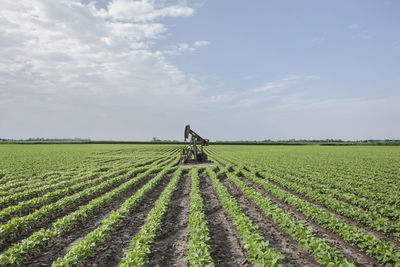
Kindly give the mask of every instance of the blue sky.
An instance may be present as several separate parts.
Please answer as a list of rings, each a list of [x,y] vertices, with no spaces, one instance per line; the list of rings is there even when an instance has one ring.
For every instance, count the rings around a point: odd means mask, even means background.
[[[5,0],[0,15],[0,138],[55,137],[78,137],[96,139],[131,140],[150,140],[153,136],[163,139],[181,139],[184,125],[190,123],[197,132],[213,140],[315,139],[338,138],[346,140],[400,138],[400,126],[398,119],[400,112],[400,3],[396,1],[259,1],[133,1],[129,0],[95,1],[53,1],[47,0],[17,1]]]

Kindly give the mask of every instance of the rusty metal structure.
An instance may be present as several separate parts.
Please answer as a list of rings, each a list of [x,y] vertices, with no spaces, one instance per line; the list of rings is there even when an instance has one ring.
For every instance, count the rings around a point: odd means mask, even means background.
[[[185,140],[186,142],[190,135],[190,141],[189,145],[182,149],[181,159],[182,163],[193,163],[191,164],[210,162],[208,159],[207,154],[203,151],[203,146],[208,146],[209,144],[209,140],[203,138],[191,129],[190,130],[190,125],[186,125],[184,133],[184,142]]]

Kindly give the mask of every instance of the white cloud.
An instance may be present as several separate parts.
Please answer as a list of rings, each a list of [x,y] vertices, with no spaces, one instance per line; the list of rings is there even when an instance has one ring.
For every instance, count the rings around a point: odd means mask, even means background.
[[[185,87],[197,88],[195,79],[171,64],[160,52],[149,49],[152,39],[157,39],[167,30],[164,24],[152,22],[155,18],[170,16],[186,16],[194,13],[190,7],[175,5],[158,8],[148,1],[139,1],[115,0],[109,3],[109,11],[97,9],[93,4],[85,5],[77,1],[41,1],[37,0],[15,1],[4,0],[0,13],[0,40],[4,40],[0,47],[0,91],[12,89],[14,95],[23,94],[27,91],[31,93],[53,93],[60,97],[65,94],[82,95],[118,93],[136,93],[140,92],[160,94],[161,91],[166,94],[192,90]],[[134,22],[117,20],[128,15]]]
[[[239,134],[246,139],[247,133],[258,133],[261,139],[271,137],[270,132],[262,132],[255,122],[274,126],[268,129],[282,138],[291,137],[301,137],[313,129],[313,136],[325,136],[326,131],[338,128],[330,136],[334,137],[352,127],[356,133],[358,128],[350,124],[355,121],[364,121],[360,129],[371,130],[373,135],[387,137],[384,132],[399,133],[395,115],[399,114],[398,98],[376,100],[370,99],[337,99],[333,101],[309,98],[306,93],[293,93],[307,81],[320,78],[313,75],[288,75],[280,79],[267,81],[256,86],[236,91],[227,88],[226,81],[217,77],[222,85],[215,85],[207,91],[198,77],[182,70],[172,63],[171,56],[186,53],[194,53],[210,43],[204,40],[171,44],[166,50],[154,48],[154,44],[168,35],[168,29],[162,18],[188,17],[194,14],[194,10],[178,0],[172,4],[161,1],[137,1],[117,0],[111,1],[107,8],[97,8],[93,1],[87,5],[75,0],[3,0],[0,12],[0,123],[1,137],[21,138],[30,137],[87,137],[95,139],[148,139],[154,136],[162,138],[174,138],[181,136],[182,126],[191,122],[206,130],[203,135],[215,139],[234,138]],[[340,118],[353,117],[343,128]],[[310,122],[325,126],[315,130],[311,127]],[[307,127],[301,124],[299,116],[307,119]],[[245,129],[240,134],[237,127]],[[369,123],[379,125],[367,127]],[[326,125],[330,119],[331,125]]]
[[[265,84],[266,85],[250,90],[253,92],[257,93],[262,92],[275,93],[280,91],[284,88],[288,86],[288,82],[280,81],[276,81],[272,82],[269,82]]]
[[[130,23],[126,23],[112,22],[114,23],[109,23],[105,24],[109,27],[110,32],[114,35],[118,37],[127,38],[134,40],[141,40],[145,39],[156,38],[160,36],[160,34],[166,31],[165,25],[158,23],[136,24]]]
[[[167,55],[179,55],[186,52],[193,53],[198,49],[201,47],[206,46],[208,46],[210,43],[207,41],[197,41],[192,44],[186,43],[180,43],[173,45],[169,46],[169,48],[161,52],[164,54]]]
[[[319,76],[315,75],[299,75],[289,74],[279,80],[268,82],[264,85],[250,90],[247,92],[262,93],[268,93],[272,94],[274,93],[278,93],[296,83],[296,82],[308,80],[313,79],[319,79]]]
[[[340,138],[344,140],[367,139],[394,139],[399,138],[398,133],[399,128],[397,124],[393,123],[396,119],[400,111],[398,103],[400,100],[400,96],[380,97],[363,97],[322,99],[314,96],[313,97],[307,96],[304,92],[294,94],[285,98],[284,102],[278,105],[272,107],[268,107],[260,113],[265,114],[277,114],[270,117],[270,122],[278,126],[282,132],[282,136],[286,138],[308,138],[312,136],[317,139],[334,138]]]
[[[115,19],[119,19],[130,20],[138,22],[142,22],[149,21],[160,18],[165,17],[192,16],[194,13],[194,9],[186,6],[176,5],[159,8],[156,8],[152,2],[145,0],[140,1],[122,0],[113,0],[108,6],[108,13],[103,13],[103,16],[108,17]]]
[[[62,132],[69,125],[50,128],[51,115],[69,121],[78,116],[84,116],[101,106],[102,110],[113,107],[124,109],[127,114],[131,114],[132,123],[144,123],[139,115],[156,110],[165,114],[169,112],[176,117],[180,108],[184,109],[196,102],[195,96],[201,88],[196,77],[181,70],[167,59],[163,52],[152,49],[152,44],[164,35],[168,29],[161,19],[166,17],[191,16],[195,11],[181,2],[170,4],[145,1],[114,0],[110,2],[107,9],[97,9],[93,2],[86,5],[76,0],[23,0],[19,1],[3,0],[0,13],[0,126],[2,133],[17,137],[24,131],[12,121],[18,121],[21,126],[29,119],[34,120],[33,114],[41,119],[29,134],[49,127],[49,134],[65,136]],[[101,138],[101,133],[94,132],[92,138]],[[144,138],[133,134],[132,138]],[[175,105],[175,100],[180,101],[180,105]],[[78,114],[79,106],[83,107]]]
[[[295,74],[288,74],[281,80],[286,81],[296,81],[304,80],[317,79],[321,78],[317,75],[313,75]]]
[[[197,47],[206,46],[210,45],[210,42],[206,41],[198,41],[194,42],[193,46]]]
[[[261,86],[254,88],[236,91],[230,90],[226,90],[210,96],[204,100],[204,103],[224,105],[234,109],[235,108],[245,108],[247,109],[252,108],[257,109],[266,104],[274,106],[283,102],[284,102],[291,88],[308,80],[315,79],[319,79],[319,76],[315,75],[293,74],[289,74],[280,79],[268,82]]]

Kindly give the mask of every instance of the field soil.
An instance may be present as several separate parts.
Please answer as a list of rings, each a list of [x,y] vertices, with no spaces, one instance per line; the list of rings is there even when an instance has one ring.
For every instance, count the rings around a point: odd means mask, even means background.
[[[322,258],[327,262],[326,266],[338,266],[347,259],[357,266],[400,266],[400,239],[396,235],[397,221],[380,220],[371,211],[388,218],[398,218],[394,211],[399,199],[398,194],[400,171],[400,151],[398,147],[364,146],[329,147],[325,146],[212,146],[205,148],[213,163],[179,165],[179,155],[182,145],[145,145],[141,144],[91,145],[56,145],[2,146],[0,153],[0,191],[5,192],[1,197],[12,196],[5,201],[10,203],[37,198],[28,206],[31,210],[17,214],[22,218],[40,208],[41,203],[51,204],[48,197],[40,198],[56,189],[47,185],[81,176],[90,179],[107,171],[119,173],[129,172],[137,166],[153,167],[154,161],[159,161],[157,171],[165,170],[168,174],[155,185],[110,234],[105,241],[94,248],[94,254],[81,250],[82,259],[78,266],[117,266],[130,248],[130,242],[139,233],[152,209],[176,171],[182,174],[165,212],[162,217],[160,227],[155,230],[151,244],[146,256],[150,266],[187,266],[188,242],[190,235],[188,222],[191,185],[190,168],[199,168],[200,194],[203,199],[204,219],[208,227],[201,228],[200,238],[208,241],[203,247],[208,249],[215,266],[253,266],[246,249],[237,228],[221,202],[213,183],[208,174],[214,172],[222,184],[241,207],[238,214],[247,216],[258,228],[258,232],[269,245],[285,257],[279,262],[288,267],[321,266]],[[70,248],[81,249],[78,242],[84,240],[130,197],[158,174],[154,173],[146,177],[90,214],[84,221],[59,237],[50,237],[37,232],[41,229],[51,229],[56,220],[73,212],[81,207],[135,177],[121,176],[121,181],[88,197],[77,199],[56,211],[44,209],[28,221],[12,220],[13,223],[0,225],[0,266],[18,266],[14,260],[23,260],[21,265],[34,267],[49,266],[66,255]],[[266,215],[249,196],[227,177],[227,173],[232,174],[311,230],[313,235],[300,236],[312,243],[313,236],[324,239],[329,246],[303,248],[295,238],[302,233],[290,233],[289,225],[282,228],[277,218]],[[329,187],[335,185],[335,198],[350,207],[344,212],[342,206],[336,206],[312,197],[304,191],[295,192],[284,186],[284,181],[295,181],[298,186],[308,183],[308,192],[319,186],[321,182],[310,178],[320,174]],[[285,192],[285,196],[275,195],[246,178],[248,170],[263,180],[262,173],[285,179],[269,181]],[[294,198],[299,198],[332,215],[318,219],[320,210],[313,210],[317,216],[308,217],[306,211],[290,202]],[[328,230],[326,225],[335,225],[337,219],[343,220],[339,230]],[[15,218],[16,211],[9,208],[3,212],[5,218]],[[336,260],[329,257],[332,247],[336,248],[338,253]],[[360,211],[371,218],[356,218]],[[365,202],[366,194],[378,202]],[[57,195],[51,202],[54,203],[64,196]],[[337,180],[345,182],[343,188],[339,188]],[[34,242],[26,242],[25,238],[33,236]],[[352,185],[359,187],[357,191],[349,190]],[[346,238],[351,234],[355,234],[356,238]],[[70,227],[61,224],[61,229]],[[242,232],[245,238],[249,233]]]
[[[152,252],[149,257],[150,266],[188,266],[188,262],[185,260],[187,249],[187,242],[189,235],[188,229],[189,197],[191,181],[189,176],[185,175],[179,182],[177,189],[173,194],[166,213],[163,219],[161,231],[157,236]]]
[[[258,191],[262,194],[270,199],[273,203],[277,205],[284,210],[289,213],[298,220],[304,222],[313,229],[313,232],[317,237],[324,238],[330,245],[337,247],[345,257],[353,261],[358,266],[380,266],[378,262],[373,258],[364,253],[357,248],[341,238],[341,237],[325,229],[310,219],[299,212],[289,205],[278,199],[263,188],[258,186],[249,180],[243,177],[238,177],[243,181]]]
[[[62,236],[56,239],[54,243],[50,246],[49,246],[35,257],[29,260],[28,266],[33,266],[37,267],[42,266],[50,266],[53,261],[57,260],[57,258],[62,257],[67,253],[67,249],[83,239],[86,235],[100,226],[102,221],[107,218],[110,213],[114,210],[118,209],[124,201],[128,199],[132,195],[146,183],[154,177],[154,174],[143,179],[131,188],[126,192],[98,211],[93,216],[89,217],[85,223],[81,224],[71,231],[66,233]]]
[[[287,266],[299,267],[304,266],[321,266],[313,258],[311,255],[299,247],[298,243],[277,225],[268,217],[264,215],[263,211],[261,210],[232,183],[225,178],[222,179],[223,184],[227,187],[228,191],[239,203],[244,212],[252,221],[256,223],[262,232],[265,239],[269,242],[270,246],[276,248],[276,250],[283,254],[286,257],[281,261]]]
[[[224,209],[212,184],[208,176],[202,174],[201,176],[200,188],[204,202],[206,218],[209,227],[211,242],[210,241],[211,249],[211,256],[213,259],[216,266],[252,266],[247,260],[247,254],[242,243],[238,232]]]

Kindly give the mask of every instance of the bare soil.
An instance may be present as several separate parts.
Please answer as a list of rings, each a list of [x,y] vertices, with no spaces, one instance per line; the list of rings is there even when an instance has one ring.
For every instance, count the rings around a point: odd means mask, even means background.
[[[333,210],[304,196],[301,195],[285,187],[280,184],[273,181],[268,181],[271,183],[277,186],[281,189],[306,201],[311,203],[320,208],[326,209],[327,210],[333,215],[337,218],[345,221],[347,224],[355,226],[365,232],[374,234],[377,238],[382,240],[387,241],[394,243],[397,247],[400,247],[400,242],[391,237],[379,232],[364,225],[348,217],[339,214]]]
[[[92,200],[116,188],[129,179],[131,177],[127,177],[120,182],[114,185],[110,188],[100,191],[90,197],[86,198],[82,198],[76,203],[62,212],[58,213],[50,219],[47,219],[39,225],[32,228],[26,231],[24,231],[17,237],[13,238],[9,240],[2,240],[0,247],[0,253],[2,253],[10,247],[12,243],[18,242],[28,237],[34,233],[34,232],[38,231],[43,228],[46,229],[50,228],[54,222],[63,217],[77,210],[79,206],[86,205]]]
[[[339,236],[327,230],[303,214],[284,202],[280,200],[274,196],[264,189],[258,186],[249,180],[243,177],[239,177],[242,181],[246,182],[250,186],[251,186],[262,194],[267,197],[275,204],[289,213],[298,220],[303,222],[312,228],[314,234],[318,237],[323,238],[331,245],[339,249],[340,252],[347,258],[351,260],[358,266],[380,266],[380,264],[373,258],[367,255],[351,244],[344,240]]]
[[[214,166],[214,163],[212,162],[208,162],[206,163],[200,163],[194,164],[196,163],[180,164],[179,167],[181,168],[185,168],[200,167],[198,168],[203,167],[207,167]]]
[[[303,250],[294,239],[268,217],[264,215],[263,211],[258,208],[248,197],[244,195],[240,189],[233,183],[222,177],[222,182],[227,188],[229,193],[237,200],[244,212],[252,221],[256,223],[263,234],[265,240],[269,242],[270,247],[274,248],[286,257],[281,261],[287,266],[297,267],[306,266],[320,266],[309,253]]]
[[[67,253],[67,249],[83,239],[86,235],[100,226],[102,221],[113,211],[119,208],[121,205],[123,203],[147,182],[155,176],[152,175],[145,178],[140,181],[127,191],[123,194],[111,202],[107,205],[102,206],[101,210],[99,210],[94,214],[87,219],[87,221],[81,224],[76,227],[71,231],[58,238],[38,255],[28,261],[30,262],[25,265],[30,266],[50,266],[53,261],[57,260],[57,258],[62,257]]]
[[[157,236],[153,247],[152,252],[149,256],[149,266],[188,266],[188,263],[185,258],[187,251],[187,241],[189,236],[188,225],[189,203],[189,197],[191,180],[189,176],[183,176],[179,182],[177,189],[172,196],[171,201],[168,207],[168,210],[163,219],[161,231]]]
[[[205,175],[201,175],[200,188],[204,202],[206,218],[210,233],[211,256],[216,266],[251,266],[251,264],[247,262],[247,254],[244,248],[237,230],[228,216],[220,201],[214,188],[209,178]]]
[[[118,264],[124,256],[124,252],[129,249],[131,239],[138,233],[145,222],[145,219],[148,215],[150,211],[154,206],[156,201],[160,196],[166,186],[171,179],[171,175],[159,182],[153,190],[147,194],[145,198],[141,201],[131,214],[130,216],[127,216],[120,226],[112,233],[111,237],[98,247],[92,256],[88,258],[86,262],[81,265],[83,266],[117,266]]]

